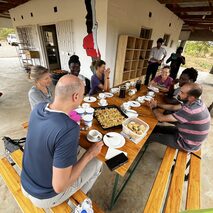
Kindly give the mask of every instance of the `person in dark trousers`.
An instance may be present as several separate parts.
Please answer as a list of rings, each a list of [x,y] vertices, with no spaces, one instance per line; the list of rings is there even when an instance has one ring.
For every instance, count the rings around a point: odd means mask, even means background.
[[[171,62],[170,67],[171,67],[170,72],[170,77],[174,79],[175,80],[177,76],[180,66],[182,63],[184,66],[185,62],[185,57],[181,55],[183,51],[183,47],[178,47],[176,53],[172,53],[170,57],[167,59],[166,63],[167,63]]]
[[[155,76],[159,66],[160,66],[166,56],[167,52],[166,52],[165,48],[161,47],[164,41],[162,38],[159,38],[157,41],[157,46],[152,48],[150,55],[149,64],[148,66],[146,75],[144,84],[147,85],[149,84],[149,80],[151,75],[152,75],[151,80],[153,80]]]
[[[157,125],[147,140],[147,143],[152,142],[157,142],[169,146],[173,148],[190,152],[196,151],[200,149],[202,145],[208,134],[210,127],[210,120],[211,120],[209,112],[206,106],[199,97],[202,95],[202,86],[196,83],[188,83],[182,86],[178,95],[183,104],[175,105],[161,104],[154,100],[149,103],[150,108],[152,109],[153,113],[159,122],[169,122],[174,123],[174,126],[161,126]],[[174,113],[167,115],[163,115],[162,109],[174,111]]]
[[[90,89],[90,80],[82,75],[78,73],[80,73],[80,68],[81,64],[79,60],[79,57],[76,55],[72,55],[69,60],[68,64],[70,69],[71,74],[76,76],[84,82],[85,88],[85,95],[87,95],[89,93]]]

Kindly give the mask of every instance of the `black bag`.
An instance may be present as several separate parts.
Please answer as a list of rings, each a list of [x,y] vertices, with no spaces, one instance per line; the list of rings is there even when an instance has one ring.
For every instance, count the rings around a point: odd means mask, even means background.
[[[10,137],[6,137],[6,136],[1,139],[4,141],[5,152],[5,155],[10,163],[12,164],[14,163],[12,159],[10,157],[10,153],[11,153],[19,149],[23,150],[21,151],[25,150],[23,149],[25,141],[26,141],[26,138],[25,137],[20,139],[11,139]]]

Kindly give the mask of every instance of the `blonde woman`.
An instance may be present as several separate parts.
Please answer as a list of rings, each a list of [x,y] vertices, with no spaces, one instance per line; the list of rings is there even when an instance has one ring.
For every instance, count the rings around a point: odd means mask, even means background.
[[[39,104],[37,103],[46,102],[51,103],[53,100],[52,92],[50,91],[49,86],[51,85],[52,81],[49,71],[45,67],[39,66],[33,66],[31,69],[30,76],[30,80],[31,78],[34,82],[34,86],[29,90],[28,94],[29,100],[31,107],[31,109],[33,109],[35,105]]]

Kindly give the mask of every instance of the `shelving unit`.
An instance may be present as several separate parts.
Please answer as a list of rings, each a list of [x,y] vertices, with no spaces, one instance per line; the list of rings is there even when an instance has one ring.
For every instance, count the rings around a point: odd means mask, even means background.
[[[41,63],[40,64],[40,59],[39,52],[34,50],[31,50],[28,45],[28,43],[18,43],[17,47],[16,45],[16,50],[18,55],[21,66],[27,71],[29,71],[31,66],[36,65],[40,65]],[[38,60],[37,64],[36,61],[36,60]]]
[[[117,85],[129,80],[140,78],[144,75],[146,74],[146,70],[148,65],[148,61],[150,54],[152,46],[153,41],[149,39],[136,37],[127,35],[120,35],[118,43],[118,45],[116,63],[115,76],[114,85]]]

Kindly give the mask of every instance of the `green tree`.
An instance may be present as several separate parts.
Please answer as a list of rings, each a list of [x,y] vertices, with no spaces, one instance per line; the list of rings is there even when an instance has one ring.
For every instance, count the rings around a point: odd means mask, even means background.
[[[6,40],[6,39],[9,33],[10,34],[11,34],[15,33],[15,29],[13,28],[0,28],[0,40]]]
[[[185,52],[188,55],[195,56],[204,57],[208,54],[210,54],[210,56],[213,52],[213,44],[212,42],[204,41],[189,41],[186,43]]]

